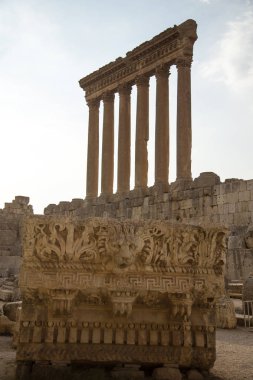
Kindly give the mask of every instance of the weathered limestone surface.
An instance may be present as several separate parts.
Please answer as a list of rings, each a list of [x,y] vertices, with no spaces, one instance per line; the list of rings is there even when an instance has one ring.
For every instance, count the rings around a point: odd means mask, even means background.
[[[230,231],[228,242],[227,264],[226,275],[228,280],[245,279],[253,270],[253,248],[251,243],[253,220],[253,180],[228,179],[223,184],[215,173],[207,172],[190,182],[178,184],[174,183],[169,186],[166,192],[160,191],[151,187],[142,192],[131,190],[124,199],[115,194],[107,199],[97,198],[90,201],[84,200],[74,200],[70,202],[62,202],[58,205],[49,205],[45,210],[45,215],[78,215],[84,217],[92,216],[122,218],[130,218],[134,220],[145,219],[159,219],[199,225],[225,225]]]
[[[226,295],[225,295],[219,299],[216,304],[216,326],[219,328],[223,328],[232,329],[236,328],[237,324],[236,316],[235,313],[235,309],[233,301]]]
[[[79,361],[90,364],[103,363],[139,364],[156,367],[162,364],[203,369],[210,368],[215,361],[215,300],[224,293],[224,277],[223,273],[226,245],[226,230],[218,228],[205,228],[153,220],[139,221],[98,218],[83,219],[60,216],[56,217],[34,216],[26,219],[24,228],[23,259],[20,281],[23,303],[20,319],[20,333],[17,345],[17,360],[21,362],[53,363]]]
[[[21,234],[22,222],[24,215],[31,215],[33,212],[32,207],[29,203],[29,197],[16,196],[12,203],[5,203],[5,207],[0,210],[0,300],[6,301],[14,299],[18,296],[15,288],[17,288],[17,276],[19,272],[21,260]]]
[[[248,301],[253,301],[253,273],[252,271],[246,279],[243,285],[243,300]]]

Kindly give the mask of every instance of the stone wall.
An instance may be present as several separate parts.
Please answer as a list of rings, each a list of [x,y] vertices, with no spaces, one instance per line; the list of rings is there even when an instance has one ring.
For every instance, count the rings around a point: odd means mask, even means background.
[[[45,215],[64,214],[73,214],[85,217],[112,217],[121,219],[128,218],[136,220],[141,219],[163,219],[197,225],[224,225],[230,229],[229,246],[227,262],[227,272],[228,280],[244,279],[253,269],[253,247],[247,246],[245,239],[248,229],[253,223],[253,180],[229,179],[222,183],[218,175],[206,171],[193,181],[172,183],[167,190],[157,187],[151,187],[144,191],[137,191],[133,190],[123,196],[115,194],[109,197],[100,197],[86,200],[74,199],[70,202],[61,202],[57,205],[49,205],[45,210]]]
[[[31,205],[29,205],[29,198],[22,196],[16,196],[14,200],[10,203],[5,203],[5,207],[0,210],[0,299],[7,300],[12,298],[14,288],[16,284],[16,277],[19,272],[21,260],[21,254],[22,250],[21,243],[21,229],[22,221],[24,216],[33,214],[33,209]]]

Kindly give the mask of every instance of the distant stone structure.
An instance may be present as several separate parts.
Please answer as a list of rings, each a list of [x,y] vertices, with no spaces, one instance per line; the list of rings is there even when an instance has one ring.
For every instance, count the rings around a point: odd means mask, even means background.
[[[196,368],[203,370],[211,368],[215,359],[215,302],[224,292],[224,278],[223,274],[226,246],[226,231],[219,228],[204,228],[153,220],[139,221],[98,218],[83,219],[79,218],[34,216],[26,219],[24,226],[24,253],[20,281],[23,303],[20,319],[20,333],[17,345],[17,357],[20,373],[26,369],[27,373],[23,373],[23,379],[29,379],[28,374],[36,372],[36,366],[42,363],[44,376],[52,371],[50,366],[45,367],[45,363],[62,364],[67,366],[76,362],[90,366],[99,364],[111,369],[113,377],[121,379],[144,378],[146,371],[153,374],[153,379],[170,379],[171,369],[179,379],[181,369]],[[117,363],[125,364],[122,368],[117,367]]]
[[[29,198],[22,196],[16,196],[12,203],[5,203],[5,207],[0,210],[0,300],[6,301],[15,299],[18,295],[18,290],[17,278],[20,268],[22,249],[21,244],[21,237],[22,221],[25,216],[33,214],[33,210],[31,205],[29,205]]]
[[[114,92],[119,93],[118,164],[117,187],[118,194],[124,195],[130,191],[130,171],[131,101],[130,97],[132,85],[137,85],[137,105],[135,159],[135,189],[142,190],[147,189],[147,174],[148,170],[147,149],[147,142],[149,138],[149,78],[155,74],[156,80],[156,110],[155,133],[155,185],[167,190],[168,184],[169,156],[169,89],[168,82],[170,66],[176,65],[178,73],[177,122],[177,180],[187,181],[192,179],[191,172],[191,66],[193,51],[193,45],[197,38],[196,29],[198,24],[193,20],[188,20],[178,26],[170,28],[127,53],[125,58],[119,58],[80,80],[80,86],[84,89],[89,111],[89,120],[86,198],[98,197],[99,131],[99,109],[101,98],[104,105],[101,193],[104,197],[113,194],[114,169]]]

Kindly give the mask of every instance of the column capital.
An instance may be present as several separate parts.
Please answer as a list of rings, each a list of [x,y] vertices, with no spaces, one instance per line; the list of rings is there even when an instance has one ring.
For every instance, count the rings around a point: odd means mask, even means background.
[[[181,57],[183,58],[178,58],[176,61],[176,66],[177,68],[182,67],[192,68],[191,67],[192,61],[192,57]]]
[[[102,96],[102,100],[105,102],[113,102],[115,97],[115,94],[112,92],[106,91],[108,92],[105,92]]]
[[[149,87],[149,80],[150,80],[149,76],[143,75],[141,76],[137,76],[135,82],[137,86],[137,87],[142,86]]]
[[[132,90],[132,85],[129,83],[123,83],[125,84],[120,84],[118,87],[118,91],[120,96],[123,95],[130,95]]]
[[[162,64],[164,65],[157,66],[155,70],[155,74],[156,78],[167,77],[170,75],[170,66],[166,65]]]
[[[100,104],[100,99],[98,98],[94,99],[87,100],[87,104],[90,109],[93,108],[99,108]]]

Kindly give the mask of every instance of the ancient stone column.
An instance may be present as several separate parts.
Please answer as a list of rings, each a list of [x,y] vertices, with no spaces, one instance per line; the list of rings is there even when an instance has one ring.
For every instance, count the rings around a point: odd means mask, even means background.
[[[100,100],[96,99],[88,102],[89,112],[88,140],[87,168],[86,191],[86,198],[90,198],[97,197],[98,191],[98,174],[99,152],[99,110]]]
[[[192,180],[191,169],[191,147],[192,143],[191,120],[191,59],[178,59],[177,62],[178,77],[177,110],[177,180]]]
[[[166,185],[168,184],[169,161],[169,88],[168,83],[169,71],[169,67],[165,66],[162,66],[156,69],[156,112],[155,135],[155,185],[163,184]]]
[[[131,104],[130,102],[131,86],[126,84],[119,87],[119,120],[118,143],[118,167],[117,190],[118,193],[127,193],[130,189],[130,158],[131,128],[131,123],[130,119],[131,113]]]
[[[103,131],[102,154],[102,167],[101,190],[101,195],[111,195],[113,192],[114,167],[114,93],[106,93],[103,97],[104,108],[103,121]]]
[[[136,131],[135,154],[135,188],[147,188],[148,162],[147,142],[149,138],[149,77],[142,76],[142,77],[137,78],[136,82],[137,88],[137,103],[136,126]]]

